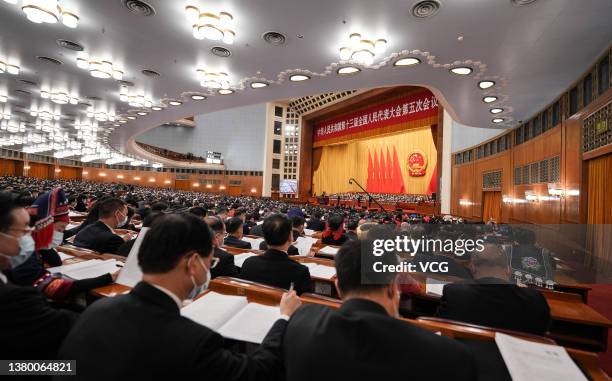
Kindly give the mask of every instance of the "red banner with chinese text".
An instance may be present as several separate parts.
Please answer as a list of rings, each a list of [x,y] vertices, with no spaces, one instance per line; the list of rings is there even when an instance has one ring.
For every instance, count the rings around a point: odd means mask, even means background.
[[[314,142],[322,141],[328,139],[350,134],[416,120],[428,117],[436,116],[438,112],[438,102],[434,95],[428,90],[424,90],[409,95],[394,101],[378,105],[372,107],[318,123],[314,129]]]

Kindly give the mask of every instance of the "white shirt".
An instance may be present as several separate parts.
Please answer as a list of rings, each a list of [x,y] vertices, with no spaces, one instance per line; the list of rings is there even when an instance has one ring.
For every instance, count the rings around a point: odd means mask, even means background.
[[[149,283],[151,285],[157,289],[161,291],[170,297],[177,305],[180,310],[182,307],[182,303],[181,301],[174,293],[167,289],[161,286],[155,284]]]

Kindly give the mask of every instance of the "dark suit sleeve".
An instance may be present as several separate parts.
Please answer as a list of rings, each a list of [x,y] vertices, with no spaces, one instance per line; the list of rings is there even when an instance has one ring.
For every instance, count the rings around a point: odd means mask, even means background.
[[[120,246],[124,244],[125,242],[121,237],[115,234],[112,234],[105,243],[103,252],[101,253],[107,253],[116,254],[118,251]]]
[[[452,290],[447,284],[443,288],[443,293],[438,307],[436,312],[436,316],[442,318],[448,319],[452,319],[451,307],[450,307],[448,297]]]
[[[287,322],[279,318],[274,324],[259,347],[249,355],[234,352],[223,348],[223,338],[216,333],[203,339],[199,346],[198,359],[198,374],[201,374],[203,379],[215,379],[231,381],[238,380],[282,380],[283,370],[280,356],[282,339]]]
[[[217,266],[211,270],[212,278],[220,276],[227,276],[234,277],[238,275],[238,270],[234,262],[234,255],[229,254],[219,256],[219,262]]]
[[[301,294],[307,292],[312,292],[313,288],[312,281],[310,276],[309,269],[305,266],[301,266],[300,271],[301,271],[299,280],[294,286],[297,294]]]

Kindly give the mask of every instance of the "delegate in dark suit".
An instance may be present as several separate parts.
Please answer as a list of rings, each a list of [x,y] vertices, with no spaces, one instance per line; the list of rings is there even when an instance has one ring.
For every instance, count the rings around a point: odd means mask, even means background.
[[[251,257],[244,261],[240,274],[240,278],[247,280],[265,284],[286,289],[290,289],[290,285],[293,281],[295,291],[299,294],[312,291],[312,284],[308,267],[289,259],[287,253],[273,249],[269,249],[262,255]]]
[[[101,221],[96,221],[96,222],[88,226],[77,234],[74,242],[75,246],[85,248],[96,251],[100,253],[107,253],[116,254],[120,246],[124,243],[123,239],[112,231],[106,224]]]
[[[318,231],[324,231],[326,226],[325,227],[325,223],[321,220],[314,217],[307,221],[306,228],[311,230]]]
[[[461,343],[439,336],[403,321],[390,317],[380,304],[364,299],[348,299],[338,311],[322,305],[304,305],[294,313],[287,326],[283,339],[282,351],[287,381],[318,380],[440,380],[471,381],[476,379],[474,361]]]
[[[47,301],[43,294],[32,287],[6,284],[0,280],[0,336],[3,342],[0,346],[0,359],[55,359],[60,345],[79,315],[71,311],[53,308]]]
[[[237,238],[233,236],[229,235],[224,239],[224,245],[237,248],[244,249],[251,249],[251,243]]]
[[[278,347],[287,321],[280,319],[275,322],[261,345],[249,357],[223,349],[223,337],[208,328],[181,316],[177,304],[166,294],[148,283],[140,282],[129,294],[97,301],[85,311],[66,339],[60,350],[59,359],[76,359],[78,366],[76,380],[98,380],[105,381],[117,379],[150,380],[230,380],[275,379],[278,371]],[[68,376],[66,380],[76,379]]]
[[[238,275],[238,270],[235,265],[234,260],[234,256],[230,254],[226,251],[220,248],[215,247],[213,253],[215,257],[219,258],[219,262],[211,271],[211,275],[213,279],[219,276],[225,276],[234,277]]]
[[[443,294],[437,313],[439,317],[492,327],[519,331],[543,335],[547,331],[550,321],[550,311],[546,300],[542,294],[536,289],[521,287],[503,280],[494,278],[481,278],[474,282],[466,283],[455,283],[444,285]]]

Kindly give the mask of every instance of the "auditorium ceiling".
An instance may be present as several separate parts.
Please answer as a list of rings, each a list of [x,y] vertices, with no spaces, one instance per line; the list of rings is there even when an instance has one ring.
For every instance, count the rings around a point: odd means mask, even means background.
[[[62,12],[56,15],[58,23],[34,23],[26,19],[22,6],[29,1],[0,0],[0,64],[18,66],[18,74],[0,73],[0,101],[6,95],[6,103],[0,103],[0,111],[8,109],[12,119],[32,129],[40,116],[36,111],[50,105],[52,120],[76,139],[78,128],[90,119],[98,119],[97,140],[125,153],[129,139],[150,128],[189,116],[251,104],[323,93],[399,85],[418,85],[430,88],[459,123],[486,128],[511,128],[552,102],[557,94],[568,88],[610,43],[612,2],[608,0],[497,0],[383,1],[361,0],[263,0],[235,1],[101,0],[93,1],[59,0]],[[341,75],[347,66],[355,67],[356,73]],[[490,88],[479,88],[480,81],[495,83]],[[54,92],[60,104],[48,102]],[[497,98],[489,104],[482,101],[488,96]],[[420,63],[409,66],[395,66],[399,63]],[[494,115],[490,109],[501,109]],[[491,123],[497,117],[502,123]]]

